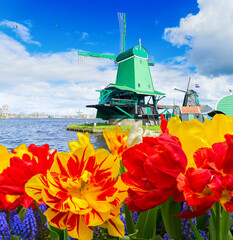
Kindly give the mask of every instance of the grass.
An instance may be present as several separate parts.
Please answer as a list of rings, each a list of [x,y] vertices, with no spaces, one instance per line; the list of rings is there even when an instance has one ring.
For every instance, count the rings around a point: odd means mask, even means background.
[[[112,129],[116,126],[114,125],[110,125],[101,123],[97,123],[95,128],[93,123],[90,124],[71,124],[66,127],[69,129],[96,129],[101,130],[108,129]],[[160,126],[154,125],[152,126],[148,126],[148,128],[147,129],[153,131],[160,131]],[[122,124],[121,128],[124,130],[128,130],[133,126],[126,125],[128,126],[123,126]],[[146,127],[147,126],[142,126],[143,129],[146,129]]]

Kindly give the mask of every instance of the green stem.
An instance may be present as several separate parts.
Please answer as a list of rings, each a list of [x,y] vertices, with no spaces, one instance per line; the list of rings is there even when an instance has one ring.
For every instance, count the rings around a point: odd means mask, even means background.
[[[212,206],[211,210],[210,208],[211,213],[209,225],[209,235],[211,236],[209,236],[211,240],[216,240],[216,215],[215,206],[216,205]]]
[[[131,214],[131,211],[128,209],[126,204],[123,204],[123,209],[125,216],[127,230],[129,234],[131,234],[135,233],[135,225],[133,221],[133,218]]]
[[[153,239],[153,237],[156,231],[157,213],[157,207],[156,207],[140,213],[139,217],[136,224],[136,234],[134,239]],[[133,240],[133,236],[131,234],[132,238]]]
[[[217,202],[215,203],[216,213],[216,227],[215,225],[216,229],[216,240],[221,240],[221,206],[219,202]]]
[[[222,212],[221,227],[221,236],[223,240],[227,240],[228,238],[230,226],[230,213],[225,211],[223,208]]]
[[[213,206],[210,210],[211,212],[211,216],[215,225],[216,225],[216,214],[214,208],[213,210]]]
[[[194,231],[194,234],[197,240],[204,240],[204,238],[203,238],[198,230],[194,224],[191,218],[190,217],[189,222],[190,223],[193,233]]]
[[[165,227],[167,233],[169,234],[170,238],[177,240],[183,239],[182,233],[181,230],[181,220],[180,218],[175,216],[175,215],[180,213],[180,203],[178,202],[173,201],[173,197],[170,197],[166,202],[161,205],[161,209],[162,217]]]
[[[121,174],[126,172],[125,169],[125,168],[121,160],[120,161],[120,176]]]

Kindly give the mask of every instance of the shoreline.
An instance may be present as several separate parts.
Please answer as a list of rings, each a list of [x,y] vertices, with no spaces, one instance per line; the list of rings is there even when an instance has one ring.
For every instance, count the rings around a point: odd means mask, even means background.
[[[118,125],[112,125],[97,123],[95,127],[93,123],[89,123],[91,124],[71,124],[67,126],[66,130],[71,131],[83,132],[96,133],[104,133],[102,132],[106,129],[113,129],[113,128]],[[159,132],[157,133],[161,132],[160,127],[155,125],[149,126],[146,128],[147,127],[143,125],[142,128],[150,131]],[[128,125],[126,126],[119,126],[124,130],[130,130],[132,126]]]

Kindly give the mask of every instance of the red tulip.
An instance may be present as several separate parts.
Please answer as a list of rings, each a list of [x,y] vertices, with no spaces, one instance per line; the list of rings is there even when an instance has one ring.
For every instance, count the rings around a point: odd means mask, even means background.
[[[227,134],[225,136],[226,141],[213,144],[211,148],[202,148],[197,150],[194,155],[194,159],[198,169],[189,168],[185,175],[181,173],[178,177],[178,189],[183,192],[184,197],[188,204],[188,206],[193,206],[193,211],[187,211],[179,215],[180,217],[187,218],[195,217],[201,215],[209,210],[216,201],[220,202],[226,211],[231,212],[233,211],[233,143],[233,135]]]
[[[186,157],[180,145],[178,138],[175,137],[169,134],[164,133],[157,137],[156,138],[148,137],[143,138],[143,143],[134,146],[125,151],[122,156],[122,161],[128,172],[122,175],[122,179],[129,188],[128,192],[129,196],[126,200],[129,209],[133,211],[143,211],[154,207],[166,201],[170,197],[172,196],[176,189],[177,182],[176,177],[181,173],[185,172],[187,161]]]

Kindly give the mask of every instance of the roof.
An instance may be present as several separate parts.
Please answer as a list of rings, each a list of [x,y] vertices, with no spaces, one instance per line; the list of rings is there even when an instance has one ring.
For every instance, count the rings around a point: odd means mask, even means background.
[[[205,114],[213,110],[213,108],[208,105],[201,105],[203,106],[199,106],[200,110],[202,114]]]
[[[207,105],[202,105],[198,107],[200,108],[200,110],[206,106]]]
[[[138,45],[134,47],[133,47],[126,51],[121,53],[116,57],[116,61],[118,62],[133,56],[135,56],[147,59],[148,58],[148,54],[146,49],[143,47],[139,45]]]
[[[200,114],[200,110],[199,106],[194,106],[192,107],[180,107],[181,111],[181,114]]]
[[[165,96],[165,93],[164,93],[157,91],[153,91],[153,94],[152,92],[140,91],[129,87],[124,85],[114,84],[110,84],[106,87],[108,88],[112,87],[116,88],[120,90],[126,91],[130,91],[134,92],[138,94],[147,95],[156,95]]]

